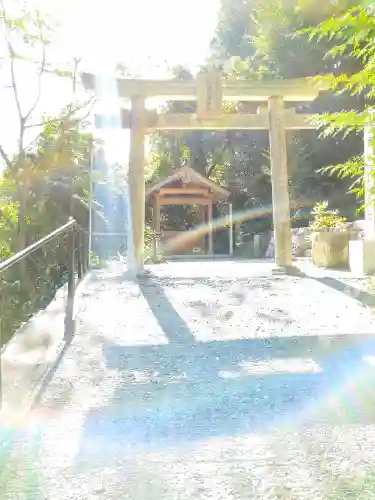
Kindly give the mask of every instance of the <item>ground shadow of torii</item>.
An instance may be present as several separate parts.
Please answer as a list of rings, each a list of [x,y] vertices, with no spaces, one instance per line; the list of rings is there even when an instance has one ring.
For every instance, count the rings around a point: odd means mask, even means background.
[[[225,341],[197,342],[185,322],[174,309],[157,280],[151,277],[139,282],[141,291],[170,342],[164,345],[121,346],[107,343],[103,347],[107,368],[122,372],[122,382],[107,407],[93,410],[86,420],[80,456],[92,453],[92,445],[113,454],[116,448],[122,457],[137,450],[159,450],[166,447],[187,446],[207,437],[231,436],[258,432],[285,426],[297,426],[311,422],[336,423],[340,424],[375,423],[375,369],[363,359],[367,356],[375,356],[375,337],[370,335],[310,336],[300,337],[274,337],[266,339],[245,339]],[[316,368],[312,371],[293,368],[294,360],[302,358]],[[271,364],[278,359],[278,368]],[[247,368],[241,371],[240,366]]]

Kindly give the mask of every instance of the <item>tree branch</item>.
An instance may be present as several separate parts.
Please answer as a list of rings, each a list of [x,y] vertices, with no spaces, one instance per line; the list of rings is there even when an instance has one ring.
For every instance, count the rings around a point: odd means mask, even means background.
[[[25,129],[41,127],[47,123],[45,122],[52,123],[56,123],[61,122],[66,119],[72,116],[78,112],[84,109],[86,106],[90,106],[89,111],[82,117],[75,119],[78,121],[84,120],[88,117],[92,110],[96,101],[96,97],[93,97],[89,100],[73,109],[64,117],[59,117],[50,119],[43,122],[37,123],[32,123],[25,125]]]
[[[10,168],[12,167],[12,163],[5,151],[3,147],[0,144],[0,154],[6,164],[7,167]]]
[[[24,122],[24,118],[23,116],[18,93],[18,88],[17,86],[15,73],[14,62],[15,53],[13,48],[10,42],[8,44],[8,49],[10,52],[11,57],[10,64],[12,87],[15,99],[18,112],[19,118],[21,122]]]
[[[71,113],[65,116],[52,119],[42,123],[36,124],[31,124],[26,126],[25,128],[38,127],[42,127],[46,125],[46,123],[56,124],[61,123],[61,125],[66,124],[65,130],[69,130],[75,125],[83,121],[90,115],[96,101],[96,97],[93,98],[72,110]],[[34,146],[43,135],[43,129],[37,136],[27,147],[28,150]],[[83,110],[86,106],[90,106],[86,113],[82,116],[73,118],[74,114],[75,114],[79,111]],[[70,126],[67,125],[70,120]]]
[[[38,74],[38,86],[36,99],[24,118],[25,123],[30,117],[36,108],[40,100],[41,96],[42,82],[42,78],[45,71],[46,63],[46,49],[45,44],[43,40],[41,24],[40,19],[38,13],[38,23],[40,42],[42,45],[42,53],[41,62]]]
[[[5,28],[6,43],[10,56],[10,67],[12,87],[17,108],[19,116],[20,121],[23,121],[23,116],[19,98],[17,85],[16,83],[15,70],[14,66],[15,52],[11,40],[9,29],[9,22],[5,7],[4,0],[1,0],[1,7],[3,12],[3,16]]]
[[[11,82],[14,96],[18,113],[20,130],[19,128],[19,141],[18,145],[19,155],[19,159],[23,156],[24,150],[25,117],[23,115],[18,92],[18,89],[15,72],[15,61],[16,53],[14,49],[12,44],[9,26],[9,21],[7,16],[5,7],[4,0],[1,0],[1,5],[2,9],[5,28],[5,32],[6,42],[10,57],[10,64]]]
[[[72,77],[72,99],[69,108],[69,112],[71,112],[74,100],[75,94],[76,96],[77,78],[78,70],[78,66],[81,61],[81,59],[74,58],[74,63]]]

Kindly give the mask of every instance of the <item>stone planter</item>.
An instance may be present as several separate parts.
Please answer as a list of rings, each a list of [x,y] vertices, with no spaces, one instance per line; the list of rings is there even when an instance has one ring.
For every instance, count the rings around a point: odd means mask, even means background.
[[[325,230],[312,233],[312,260],[314,264],[319,267],[330,268],[348,268],[349,264],[349,248],[350,230]]]

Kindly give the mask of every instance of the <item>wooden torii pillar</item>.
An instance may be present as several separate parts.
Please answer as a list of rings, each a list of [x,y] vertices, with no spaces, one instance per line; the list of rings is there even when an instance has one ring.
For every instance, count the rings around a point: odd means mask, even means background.
[[[131,99],[131,111],[123,110],[123,127],[130,130],[129,177],[134,253],[134,259],[131,259],[131,271],[138,275],[143,273],[145,206],[144,170],[145,164],[145,139],[147,133],[156,130],[268,130],[270,142],[272,182],[273,214],[275,239],[275,254],[276,272],[293,272],[292,259],[292,240],[288,183],[286,139],[286,130],[316,129],[309,115],[296,113],[294,109],[286,109],[283,102],[300,103],[314,100],[324,88],[313,81],[305,79],[266,81],[232,81],[223,79],[219,73],[211,72],[204,74],[200,74],[195,81],[161,80],[157,81],[147,80],[117,79],[117,85],[120,97]],[[155,111],[146,110],[145,103],[146,98],[156,98],[167,101],[197,101],[197,110],[196,114],[159,114]],[[228,114],[222,112],[222,103],[224,99],[231,101],[248,101],[262,104],[256,113]],[[84,74],[81,78],[86,89],[95,90],[95,75]],[[268,109],[263,108],[263,103],[268,105]]]
[[[146,122],[146,115],[145,98],[142,96],[134,96],[131,100],[131,115],[130,138],[129,161],[129,174],[128,178],[129,188],[130,206],[133,250],[133,254],[128,259],[128,269],[131,274],[137,275],[142,274],[144,267],[144,241],[145,219],[145,182],[144,177],[146,157],[145,156]]]
[[[273,218],[275,250],[275,261],[276,267],[275,272],[293,272],[292,255],[292,240],[289,193],[288,184],[288,173],[286,139],[286,131],[284,121],[284,101],[282,96],[272,96],[268,99],[269,119],[269,133],[270,153],[272,192]]]

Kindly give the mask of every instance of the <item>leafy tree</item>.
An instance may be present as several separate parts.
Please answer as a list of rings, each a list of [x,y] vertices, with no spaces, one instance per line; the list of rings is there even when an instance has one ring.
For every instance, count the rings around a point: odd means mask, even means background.
[[[254,7],[254,0],[222,0],[221,2],[217,27],[213,38],[211,42],[211,53],[210,58],[212,62],[215,61],[219,66],[223,66],[229,59],[236,56],[243,60],[247,59],[255,54],[255,48],[251,39],[251,25],[249,13]]]
[[[88,210],[86,201],[89,152],[91,141],[90,135],[82,132],[81,127],[94,102],[89,98],[82,101],[77,99],[77,77],[79,60],[72,61],[69,68],[56,69],[52,55],[51,44],[52,28],[39,12],[27,10],[21,4],[8,7],[3,0],[0,4],[1,43],[3,49],[0,70],[3,86],[0,90],[11,104],[10,109],[14,113],[3,113],[3,130],[13,127],[17,139],[13,145],[0,136],[0,154],[4,167],[0,180],[0,259],[6,258],[54,229],[67,220],[69,215],[74,215],[87,228]],[[51,300],[56,289],[65,282],[67,255],[65,238],[55,241],[12,268],[0,277],[1,317],[2,342],[6,341],[19,324]],[[44,113],[43,99],[49,90],[48,84],[64,81],[72,96],[67,95],[67,105],[57,114],[52,116]]]
[[[319,44],[313,45],[309,42],[309,34],[305,33],[296,39],[295,32],[307,27],[315,26],[322,20],[332,15],[339,15],[356,2],[352,0],[325,0],[318,5],[310,0],[271,0],[267,2],[254,0],[250,2],[242,1],[243,10],[233,9],[231,16],[238,16],[237,20],[247,40],[251,42],[252,47],[242,60],[236,62],[237,68],[233,77],[282,78],[290,78],[312,76],[319,74],[333,73],[338,75],[345,71],[354,72],[359,68],[359,61],[347,50],[334,60],[326,59],[325,54],[334,46],[331,40],[320,40]],[[346,213],[347,217],[352,217],[356,207],[355,199],[342,195],[350,184],[337,185],[337,181],[326,175],[317,175],[317,170],[326,165],[345,162],[348,158],[361,152],[363,147],[362,138],[355,134],[348,136],[344,142],[341,137],[334,137],[324,141],[319,138],[319,132],[309,131],[301,131],[297,133],[288,133],[288,156],[292,199],[312,202],[321,199],[328,199]],[[309,106],[305,106],[307,111],[319,113],[340,111],[348,107],[359,110],[363,109],[364,103],[361,96],[338,96],[329,92],[322,95]],[[259,139],[263,136],[259,133],[249,132],[242,136],[248,144],[254,143],[256,146],[250,161],[243,167],[243,171],[252,170],[255,166],[262,165],[267,157],[267,138]],[[253,175],[262,175],[263,167],[256,173],[258,167],[254,170]],[[227,13],[227,9],[222,9],[222,16]],[[270,199],[270,190],[268,190],[268,203]]]
[[[308,34],[311,41],[319,42],[325,39],[332,40],[334,44],[331,50],[327,53],[327,57],[336,60],[343,54],[348,54],[359,62],[357,71],[342,73],[338,75],[324,75],[319,77],[329,84],[330,88],[339,95],[347,95],[361,98],[364,102],[364,108],[360,110],[355,109],[343,110],[337,113],[326,112],[319,117],[318,124],[323,130],[323,135],[327,137],[347,136],[352,133],[362,134],[365,126],[375,124],[372,110],[375,94],[374,66],[375,62],[375,45],[374,41],[375,25],[373,7],[358,6],[349,10],[342,15],[325,20],[316,27],[302,31],[303,35]],[[363,155],[357,155],[348,161],[343,163],[325,167],[322,172],[328,172],[336,177],[353,179],[349,190],[363,200],[364,190],[364,168]]]
[[[291,36],[297,30],[313,26],[326,19],[344,12],[350,7],[357,4],[357,0],[324,0],[318,4],[310,0],[270,0],[266,2],[257,2],[254,12],[250,16],[255,27],[255,33],[253,41],[258,59],[274,77],[291,78],[312,76],[319,74],[330,73],[333,69],[332,62],[323,56],[332,46],[331,42],[327,40],[317,45],[312,46],[307,35],[296,38]],[[353,58],[348,58],[348,64],[353,63]],[[344,57],[340,62],[340,67],[344,62]]]
[[[4,55],[1,68],[4,85],[2,92],[8,94],[14,105],[14,115],[10,121],[15,124],[14,131],[17,138],[16,145],[7,151],[7,147],[0,141],[0,154],[7,170],[7,177],[14,179],[17,190],[18,213],[17,250],[23,249],[28,244],[27,233],[27,202],[37,169],[31,155],[37,153],[38,162],[42,165],[56,165],[57,157],[60,164],[66,165],[72,160],[71,145],[72,132],[87,114],[93,101],[77,102],[75,94],[77,82],[78,60],[73,61],[71,70],[55,70],[53,59],[49,59],[51,28],[37,9],[31,12],[20,4],[17,9],[10,10],[3,0],[0,4],[0,12],[1,32],[3,36]],[[56,117],[43,116],[40,107],[44,86],[51,77],[72,81],[72,99],[69,105]],[[10,116],[3,116],[9,122]],[[25,91],[33,88],[33,92]],[[25,85],[27,77],[27,90]],[[50,144],[46,143],[48,137]],[[43,166],[38,172],[43,171]],[[23,99],[26,93],[28,97]],[[46,147],[42,148],[43,142]]]
[[[362,63],[347,50],[333,60],[326,59],[325,54],[334,47],[334,41],[321,39],[317,45],[312,45],[309,40],[309,33],[305,33],[297,38],[293,34],[308,27],[315,27],[323,20],[333,15],[338,16],[355,3],[355,0],[325,0],[318,5],[310,0],[237,0],[233,2],[222,0],[217,28],[211,46],[211,53],[207,60],[207,66],[215,66],[223,69],[228,79],[241,79],[292,78],[331,73],[337,75],[356,72]],[[267,133],[259,131],[191,131],[159,134],[154,143],[154,169],[149,181],[168,175],[172,167],[188,160],[198,170],[212,179],[228,185],[233,193],[234,209],[240,211],[254,207],[269,205],[271,201],[271,188]],[[313,206],[317,200],[326,199],[349,218],[353,217],[357,206],[354,197],[343,196],[350,183],[337,184],[337,180],[326,174],[318,175],[319,169],[333,163],[344,163],[348,158],[361,152],[363,147],[362,138],[356,134],[350,134],[343,142],[340,136],[321,141],[317,131],[301,131],[287,134],[290,186],[292,207],[296,209],[301,205]],[[319,113],[337,112],[348,107],[361,111],[364,105],[362,96],[342,95],[327,92],[309,106],[305,106],[307,111]],[[194,105],[186,103],[169,103],[165,112],[194,112]],[[243,103],[230,104],[232,112],[254,112],[259,103]],[[183,68],[177,68],[175,73],[177,78],[191,78],[191,74]],[[270,217],[257,226],[256,230],[270,228]]]

